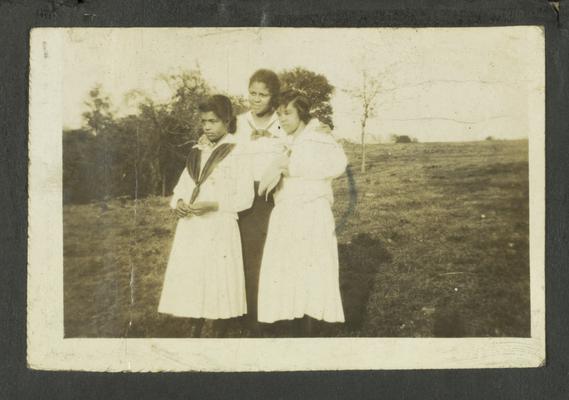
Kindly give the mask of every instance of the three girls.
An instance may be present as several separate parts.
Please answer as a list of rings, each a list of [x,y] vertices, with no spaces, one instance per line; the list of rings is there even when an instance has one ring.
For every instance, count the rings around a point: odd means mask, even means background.
[[[341,147],[328,134],[322,133],[320,123],[310,117],[310,104],[307,98],[290,90],[281,95],[278,76],[270,70],[258,70],[249,81],[250,110],[235,119],[228,97],[216,95],[200,106],[205,139],[189,153],[187,166],[174,190],[171,205],[180,217],[169,261],[159,307],[160,312],[185,317],[215,319],[225,319],[247,314],[250,329],[256,333],[258,321],[269,323],[300,318],[306,315],[326,322],[343,322],[344,318],[339,289],[337,248],[331,204],[333,200],[331,180],[345,171],[346,158]],[[274,203],[270,192],[275,186]]]

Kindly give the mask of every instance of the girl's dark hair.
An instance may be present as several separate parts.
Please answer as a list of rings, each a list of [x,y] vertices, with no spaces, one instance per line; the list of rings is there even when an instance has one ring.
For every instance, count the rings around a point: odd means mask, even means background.
[[[209,97],[206,100],[199,104],[198,108],[200,112],[212,112],[219,118],[226,123],[228,128],[228,132],[233,134],[236,130],[236,118],[233,113],[233,109],[231,101],[227,96],[217,94]]]
[[[265,69],[259,69],[251,76],[249,82],[249,87],[255,82],[259,82],[265,84],[271,96],[269,107],[271,111],[275,110],[277,106],[277,99],[280,93],[280,81],[276,73],[271,70]]]
[[[286,90],[279,95],[277,106],[282,106],[287,107],[290,103],[297,110],[300,120],[306,124],[310,121],[311,117],[310,113],[311,103],[309,98],[297,91],[293,90]]]

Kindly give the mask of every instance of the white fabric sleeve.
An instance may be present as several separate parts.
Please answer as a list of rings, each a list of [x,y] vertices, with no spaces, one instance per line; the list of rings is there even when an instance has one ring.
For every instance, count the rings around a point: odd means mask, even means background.
[[[218,211],[225,212],[236,213],[250,208],[253,202],[255,194],[254,191],[254,183],[252,174],[250,158],[247,155],[236,150],[237,154],[231,155],[232,159],[230,173],[225,181],[218,199]]]
[[[322,134],[317,137],[308,139],[292,151],[288,171],[289,176],[294,177],[301,177],[311,179],[329,179],[338,177],[344,173],[347,165],[347,158],[342,147],[331,136]]]
[[[273,138],[269,139],[265,138],[257,139],[256,167],[261,168],[260,172],[262,175],[265,171],[273,161],[283,154],[285,149],[283,140],[279,138]]]
[[[189,174],[186,168],[184,168],[176,185],[173,191],[173,195],[170,202],[170,206],[172,209],[176,209],[178,200],[181,199],[187,203],[190,201],[192,192],[195,186],[195,184]]]
[[[241,143],[245,143],[249,141],[251,130],[247,122],[247,118],[245,114],[237,115],[236,130],[234,134],[233,134],[236,142]]]

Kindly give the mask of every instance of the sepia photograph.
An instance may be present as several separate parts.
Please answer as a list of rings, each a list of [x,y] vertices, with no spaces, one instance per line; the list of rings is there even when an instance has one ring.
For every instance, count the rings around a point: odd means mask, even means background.
[[[30,89],[30,233],[28,334],[42,364],[49,363],[49,351],[42,347],[42,328],[74,347],[59,358],[63,364],[75,354],[113,342],[95,368],[132,369],[132,358],[156,355],[162,361],[137,364],[143,369],[272,370],[262,354],[283,355],[274,369],[432,368],[430,352],[449,357],[442,367],[458,366],[537,366],[544,361],[544,306],[545,64],[543,27],[521,27],[465,28],[45,28],[32,30]],[[307,362],[287,360],[301,353]],[[116,352],[121,361],[105,363]],[[472,352],[460,363],[461,351]]]

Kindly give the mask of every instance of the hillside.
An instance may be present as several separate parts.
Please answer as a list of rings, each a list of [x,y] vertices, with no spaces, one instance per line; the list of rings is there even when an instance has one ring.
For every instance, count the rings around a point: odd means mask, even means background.
[[[341,267],[341,288],[347,320],[346,324],[316,329],[317,334],[339,336],[427,337],[432,336],[530,336],[528,240],[528,184],[527,141],[489,141],[487,142],[392,144],[369,145],[368,170],[364,175],[359,172],[359,146],[344,143],[351,165],[347,174],[334,181],[336,219]],[[65,337],[189,337],[189,323],[159,315],[156,310],[175,222],[166,198],[152,197],[139,200],[115,199],[104,205],[98,204],[64,206],[64,251]],[[232,331],[229,336],[246,336],[248,332]]]

